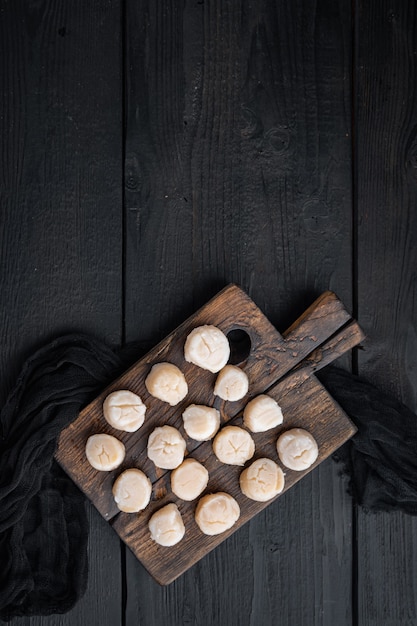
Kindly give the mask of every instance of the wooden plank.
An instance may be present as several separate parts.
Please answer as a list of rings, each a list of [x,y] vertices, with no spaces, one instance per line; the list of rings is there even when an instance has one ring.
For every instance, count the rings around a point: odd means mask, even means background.
[[[182,413],[189,404],[200,404],[213,406],[219,410],[222,424],[232,418],[243,408],[250,398],[265,391],[314,351],[351,318],[338,298],[331,291],[322,295],[287,332],[285,340],[245,293],[238,286],[230,285],[184,322],[146,355],[113,382],[80,413],[79,417],[62,432],[57,449],[56,458],[63,468],[90,499],[107,521],[119,513],[112,494],[112,486],[118,473],[130,467],[140,467],[154,484],[164,472],[158,468],[148,459],[146,449],[148,438],[155,427],[165,423],[182,430]],[[250,350],[242,366],[250,381],[250,392],[239,401],[227,402],[213,396],[213,392],[216,375],[185,361],[184,346],[187,336],[193,329],[206,324],[212,324],[219,328],[228,336],[236,329],[246,334],[250,341]],[[123,432],[110,426],[103,417],[103,402],[110,392],[121,389],[128,389],[139,396],[147,407],[145,422],[140,431],[132,433]],[[173,407],[151,396],[145,385],[145,380],[152,366],[165,361],[175,364],[184,373],[188,386],[188,392],[183,401]],[[98,433],[108,433],[124,443],[126,454],[121,467],[109,472],[96,471],[89,463],[85,454],[85,447],[88,437]],[[199,444],[184,433],[188,453],[192,453]],[[327,361],[331,362],[331,354],[327,346]]]
[[[286,372],[297,359],[291,351],[287,351],[284,340],[244,292],[232,284],[189,318],[108,387],[81,412],[79,417],[61,435],[56,456],[57,460],[76,483],[89,497],[107,521],[119,513],[110,490],[120,469],[109,472],[100,472],[91,467],[85,455],[85,442],[90,435],[100,432],[111,434],[123,442],[126,449],[126,456],[121,469],[138,465],[154,483],[162,474],[147,457],[146,448],[149,435],[156,426],[167,423],[177,428],[182,427],[182,413],[189,404],[213,405],[221,411],[223,421],[237,413],[244,405],[248,398],[232,403],[213,398],[213,391],[216,375],[185,361],[184,354],[185,339],[193,328],[206,324],[215,324],[226,334],[237,327],[248,332],[252,341],[252,350],[244,368],[252,383],[252,393],[258,393],[277,380],[280,370]],[[128,389],[139,395],[147,408],[145,423],[138,432],[132,433],[121,432],[108,425],[103,417],[102,406],[107,395],[118,389]],[[145,379],[153,365],[165,361],[173,363],[184,373],[188,386],[188,393],[184,400],[173,407],[151,396],[145,385]],[[199,444],[184,434],[187,444],[189,453]],[[304,347],[310,352],[307,340]]]
[[[0,137],[2,146],[0,198],[2,216],[0,224],[0,318],[1,336],[0,367],[1,394],[4,398],[27,354],[53,337],[68,331],[89,331],[115,345],[121,342],[122,224],[120,183],[122,175],[121,110],[120,4],[117,0],[92,2],[44,0],[1,1],[0,38],[2,49]],[[121,622],[121,573],[119,540],[103,524],[93,508],[89,507],[90,530],[89,549],[90,568],[88,590],[82,601],[68,615],[16,620],[16,623],[67,625],[97,623],[114,626]]]
[[[107,520],[113,519],[112,526],[161,585],[171,582],[266,506],[249,502],[240,492],[237,475],[239,468],[227,468],[214,458],[210,442],[200,443],[187,436],[183,429],[182,414],[186,407],[194,403],[214,406],[220,411],[222,425],[231,422],[241,425],[242,417],[235,418],[250,398],[266,391],[276,399],[284,411],[286,428],[305,427],[319,442],[319,462],[323,461],[353,434],[354,430],[343,413],[326,394],[318,382],[308,380],[315,358],[307,362],[311,366],[290,371],[305,357],[317,352],[322,343],[325,361],[332,362],[331,345],[337,347],[335,357],[339,355],[342,344],[352,347],[352,337],[358,337],[358,331],[352,332],[350,323],[342,332],[343,342],[329,339],[350,317],[336,296],[331,291],[324,294],[290,327],[284,340],[245,293],[235,285],[230,285],[182,324],[171,334],[115,381],[81,412],[79,417],[62,432],[56,455],[57,460]],[[169,472],[156,467],[147,456],[147,441],[154,428],[167,423],[180,430],[186,442],[187,452],[204,464],[211,476],[207,491],[222,490],[235,496],[241,504],[241,517],[232,531],[213,538],[202,537],[192,520],[195,503],[178,502],[189,527],[185,540],[170,550],[162,549],[151,541],[148,529],[148,521],[152,513],[173,499],[169,484]],[[251,349],[241,366],[250,379],[249,393],[241,401],[225,402],[213,395],[215,375],[185,361],[184,346],[186,338],[193,329],[210,323],[221,329],[227,336],[236,329],[250,337]],[[153,502],[142,514],[133,516],[120,514],[112,495],[112,484],[119,473],[130,467],[139,467],[153,483]],[[138,432],[127,433],[111,428],[103,418],[103,403],[108,394],[118,389],[129,389],[141,397],[146,407],[145,423]],[[173,363],[184,373],[188,386],[188,393],[183,401],[172,407],[151,396],[145,386],[145,380],[152,365],[166,361]],[[126,453],[122,466],[111,472],[100,472],[91,467],[85,455],[85,445],[88,435],[105,432],[124,442]],[[279,433],[253,434],[258,456],[276,457],[273,443]],[[286,488],[291,487],[305,473],[290,473]]]
[[[359,373],[383,389],[397,396],[413,410],[417,411],[417,322],[415,269],[417,265],[417,218],[415,203],[417,189],[416,166],[416,139],[417,117],[416,103],[417,65],[415,52],[417,48],[417,12],[415,2],[405,1],[394,4],[384,1],[356,2],[357,55],[355,71],[356,111],[356,136],[358,315],[368,338],[366,349],[358,354]],[[357,517],[358,541],[358,623],[369,626],[402,624],[417,625],[417,554],[416,550],[417,520],[400,514],[365,515],[360,509]]]
[[[209,473],[208,493],[223,491],[233,496],[240,506],[240,518],[233,527],[220,535],[212,536],[203,535],[194,521],[196,502],[186,502],[174,496],[170,489],[170,482],[168,472],[154,484],[154,492],[160,495],[146,510],[136,516],[122,513],[112,522],[112,526],[155,579],[162,584],[169,584],[231,535],[243,525],[272,503],[270,502],[259,503],[248,499],[241,492],[238,479],[243,468],[236,466],[226,466],[214,456],[211,442],[205,442],[193,451],[192,456],[206,467]],[[269,390],[268,394],[278,402],[284,414],[284,425],[264,433],[252,433],[257,458],[267,457],[279,462],[275,442],[281,433],[291,428],[304,428],[313,435],[319,447],[319,455],[316,462],[307,470],[298,472],[283,468],[285,475],[284,493],[315,468],[353,435],[356,430],[347,417],[315,378],[305,378],[296,372]],[[178,544],[168,549],[157,545],[150,537],[148,522],[152,514],[170,502],[175,502],[180,510],[186,530],[185,536]],[[229,421],[234,425],[243,427],[242,414]]]
[[[152,2],[127,2],[128,77],[127,174],[132,173],[132,189],[126,188],[127,251],[126,298],[126,338],[159,340],[228,282],[240,283],[278,329],[286,328],[324,289],[333,288],[347,305],[351,301],[350,3],[343,0],[336,2],[261,2],[243,5],[237,1],[196,3]],[[278,618],[282,624],[351,624],[350,605],[351,572],[350,505],[336,467],[326,462],[294,488],[168,588],[159,588],[128,552],[126,623],[204,623],[275,624]]]

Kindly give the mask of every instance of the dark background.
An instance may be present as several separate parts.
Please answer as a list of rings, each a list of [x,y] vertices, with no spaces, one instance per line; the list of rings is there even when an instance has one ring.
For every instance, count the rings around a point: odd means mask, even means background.
[[[230,281],[240,284],[282,332],[323,290],[333,289],[361,324],[368,337],[363,349],[341,363],[417,410],[417,7],[414,0],[247,0],[0,0],[1,151],[0,380],[3,401],[26,355],[52,337],[71,330],[88,331],[115,346],[134,339],[153,345]],[[353,506],[335,464],[330,459],[173,584],[162,589],[151,578],[92,507],[88,506],[90,575],[87,593],[73,611],[64,616],[15,620],[15,624],[74,626],[163,625],[296,626],[328,625],[417,626],[417,520],[401,514],[368,515]]]

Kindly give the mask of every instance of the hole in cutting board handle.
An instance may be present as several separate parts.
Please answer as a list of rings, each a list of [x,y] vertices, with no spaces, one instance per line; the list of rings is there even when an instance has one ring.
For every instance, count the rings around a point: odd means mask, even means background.
[[[228,363],[234,365],[242,364],[249,356],[251,349],[251,340],[249,334],[245,331],[241,329],[232,329],[227,335],[230,346],[230,357]]]

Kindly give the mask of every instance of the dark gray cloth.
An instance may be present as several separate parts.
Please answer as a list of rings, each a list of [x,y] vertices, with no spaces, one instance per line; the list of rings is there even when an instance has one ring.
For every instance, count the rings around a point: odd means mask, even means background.
[[[120,361],[110,349],[93,338],[80,335],[70,335],[58,339],[39,350],[28,359],[0,415],[0,616],[4,621],[19,615],[44,615],[67,612],[85,592],[88,571],[87,554],[88,525],[84,508],[84,496],[53,460],[57,439],[62,428],[75,419],[81,407],[94,397],[98,391],[116,375],[120,368]]]
[[[13,390],[0,414],[0,618],[6,621],[18,615],[47,615],[69,611],[85,591],[88,571],[87,552],[88,525],[84,508],[84,497],[52,459],[61,429],[75,419],[80,409],[144,352],[144,345],[134,345],[117,356],[110,348],[91,337],[83,335],[69,335],[57,339],[34,354],[25,364]],[[320,374],[321,380],[357,426],[359,431],[338,453],[337,457],[350,477],[350,492],[359,504],[372,511],[400,510],[413,515],[417,514],[417,416],[396,400],[382,393],[368,383],[330,366]]]
[[[342,463],[345,472],[349,477],[349,491],[356,502],[368,512],[400,510],[411,515],[417,515],[417,415],[394,398],[382,392],[367,381],[334,367],[329,367],[322,371],[319,377],[329,392],[349,416],[359,430],[354,437],[337,451],[333,458]]]

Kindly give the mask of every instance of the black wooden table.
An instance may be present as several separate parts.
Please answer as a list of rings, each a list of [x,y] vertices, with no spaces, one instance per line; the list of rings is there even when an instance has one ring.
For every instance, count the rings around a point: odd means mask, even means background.
[[[230,281],[242,285],[280,331],[285,329],[323,290],[334,289],[369,335],[364,349],[342,363],[417,409],[417,80],[417,6],[413,0],[327,0],[259,1],[217,0],[0,0],[1,84],[1,268],[0,272],[1,388],[3,400],[26,355],[50,338],[71,330],[90,331],[114,346],[136,339],[153,345]],[[330,459],[168,588],[156,584],[90,505],[89,584],[85,597],[69,615],[16,620],[15,624],[75,626],[160,625],[300,626],[329,625],[411,626],[417,624],[417,520],[403,515],[368,515],[353,506],[335,464]]]

